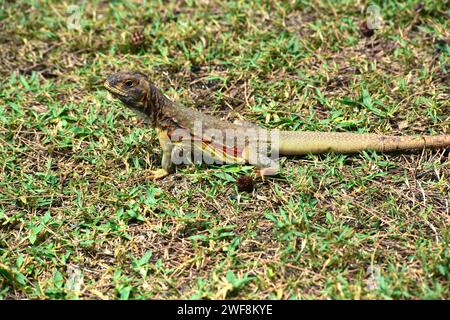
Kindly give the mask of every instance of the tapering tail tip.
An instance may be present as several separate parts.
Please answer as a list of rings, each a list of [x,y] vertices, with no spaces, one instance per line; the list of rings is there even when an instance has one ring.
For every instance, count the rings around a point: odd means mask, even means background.
[[[351,153],[360,152],[364,150],[373,150],[383,152],[391,152],[409,150],[443,148],[450,148],[450,135],[424,136],[397,136],[370,134],[347,133],[325,132],[316,132],[280,131],[280,154],[287,155],[298,155],[310,153],[325,153],[329,152],[342,153]]]
[[[426,147],[429,143],[432,146],[430,147],[439,148],[446,148],[450,147],[450,135],[440,135],[438,136],[427,136],[426,139],[425,144],[426,142]],[[426,140],[428,139],[429,141]]]
[[[418,149],[428,149],[443,148],[450,147],[450,135],[438,135],[436,136],[424,136],[412,137],[408,136],[402,137],[382,136],[378,139],[380,139],[381,151],[411,150]]]

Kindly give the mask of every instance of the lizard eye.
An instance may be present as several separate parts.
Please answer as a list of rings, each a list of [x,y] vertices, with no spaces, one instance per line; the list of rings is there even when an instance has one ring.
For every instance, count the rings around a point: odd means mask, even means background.
[[[125,83],[124,83],[127,88],[131,87],[133,85],[133,81],[131,80],[126,80]]]

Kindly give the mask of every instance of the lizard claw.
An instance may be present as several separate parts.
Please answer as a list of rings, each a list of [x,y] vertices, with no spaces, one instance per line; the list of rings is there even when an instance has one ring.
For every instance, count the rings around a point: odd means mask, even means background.
[[[151,169],[149,173],[146,177],[147,179],[151,179],[154,181],[155,181],[164,177],[168,175],[168,172],[164,169],[160,168],[162,169],[152,170]]]

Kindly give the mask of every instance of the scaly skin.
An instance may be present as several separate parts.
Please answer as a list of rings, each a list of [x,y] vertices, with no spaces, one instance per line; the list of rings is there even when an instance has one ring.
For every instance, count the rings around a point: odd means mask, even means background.
[[[268,130],[246,123],[242,124],[230,123],[188,108],[182,107],[169,99],[142,74],[133,72],[121,72],[110,75],[105,83],[105,88],[157,130],[159,139],[163,150],[162,168],[151,172],[151,178],[158,179],[164,177],[174,169],[171,158],[175,146],[189,147],[209,153],[212,158],[226,163],[235,162],[241,163],[248,162],[261,168],[261,175],[275,174],[276,171],[267,157],[261,155],[261,158],[255,159],[254,155],[263,153],[256,144],[267,144],[270,148],[274,148],[275,141],[279,141],[278,150],[280,155],[300,155],[310,153],[323,153],[327,152],[344,153],[354,153],[366,150],[373,150],[382,152],[445,147],[450,147],[450,135],[426,136],[395,136],[370,134],[324,132],[311,132]],[[249,130],[258,134],[257,136],[250,136],[241,141],[237,138],[244,137]],[[229,138],[233,139],[231,145]],[[270,134],[275,134],[276,139]],[[174,132],[178,132],[176,138]]]

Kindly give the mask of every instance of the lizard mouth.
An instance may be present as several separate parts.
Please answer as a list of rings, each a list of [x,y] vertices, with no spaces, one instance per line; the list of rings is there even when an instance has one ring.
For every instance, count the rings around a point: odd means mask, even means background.
[[[110,92],[119,96],[123,96],[124,97],[128,95],[123,91],[115,87],[112,87],[109,83],[108,81],[105,81],[104,85],[106,89]]]

